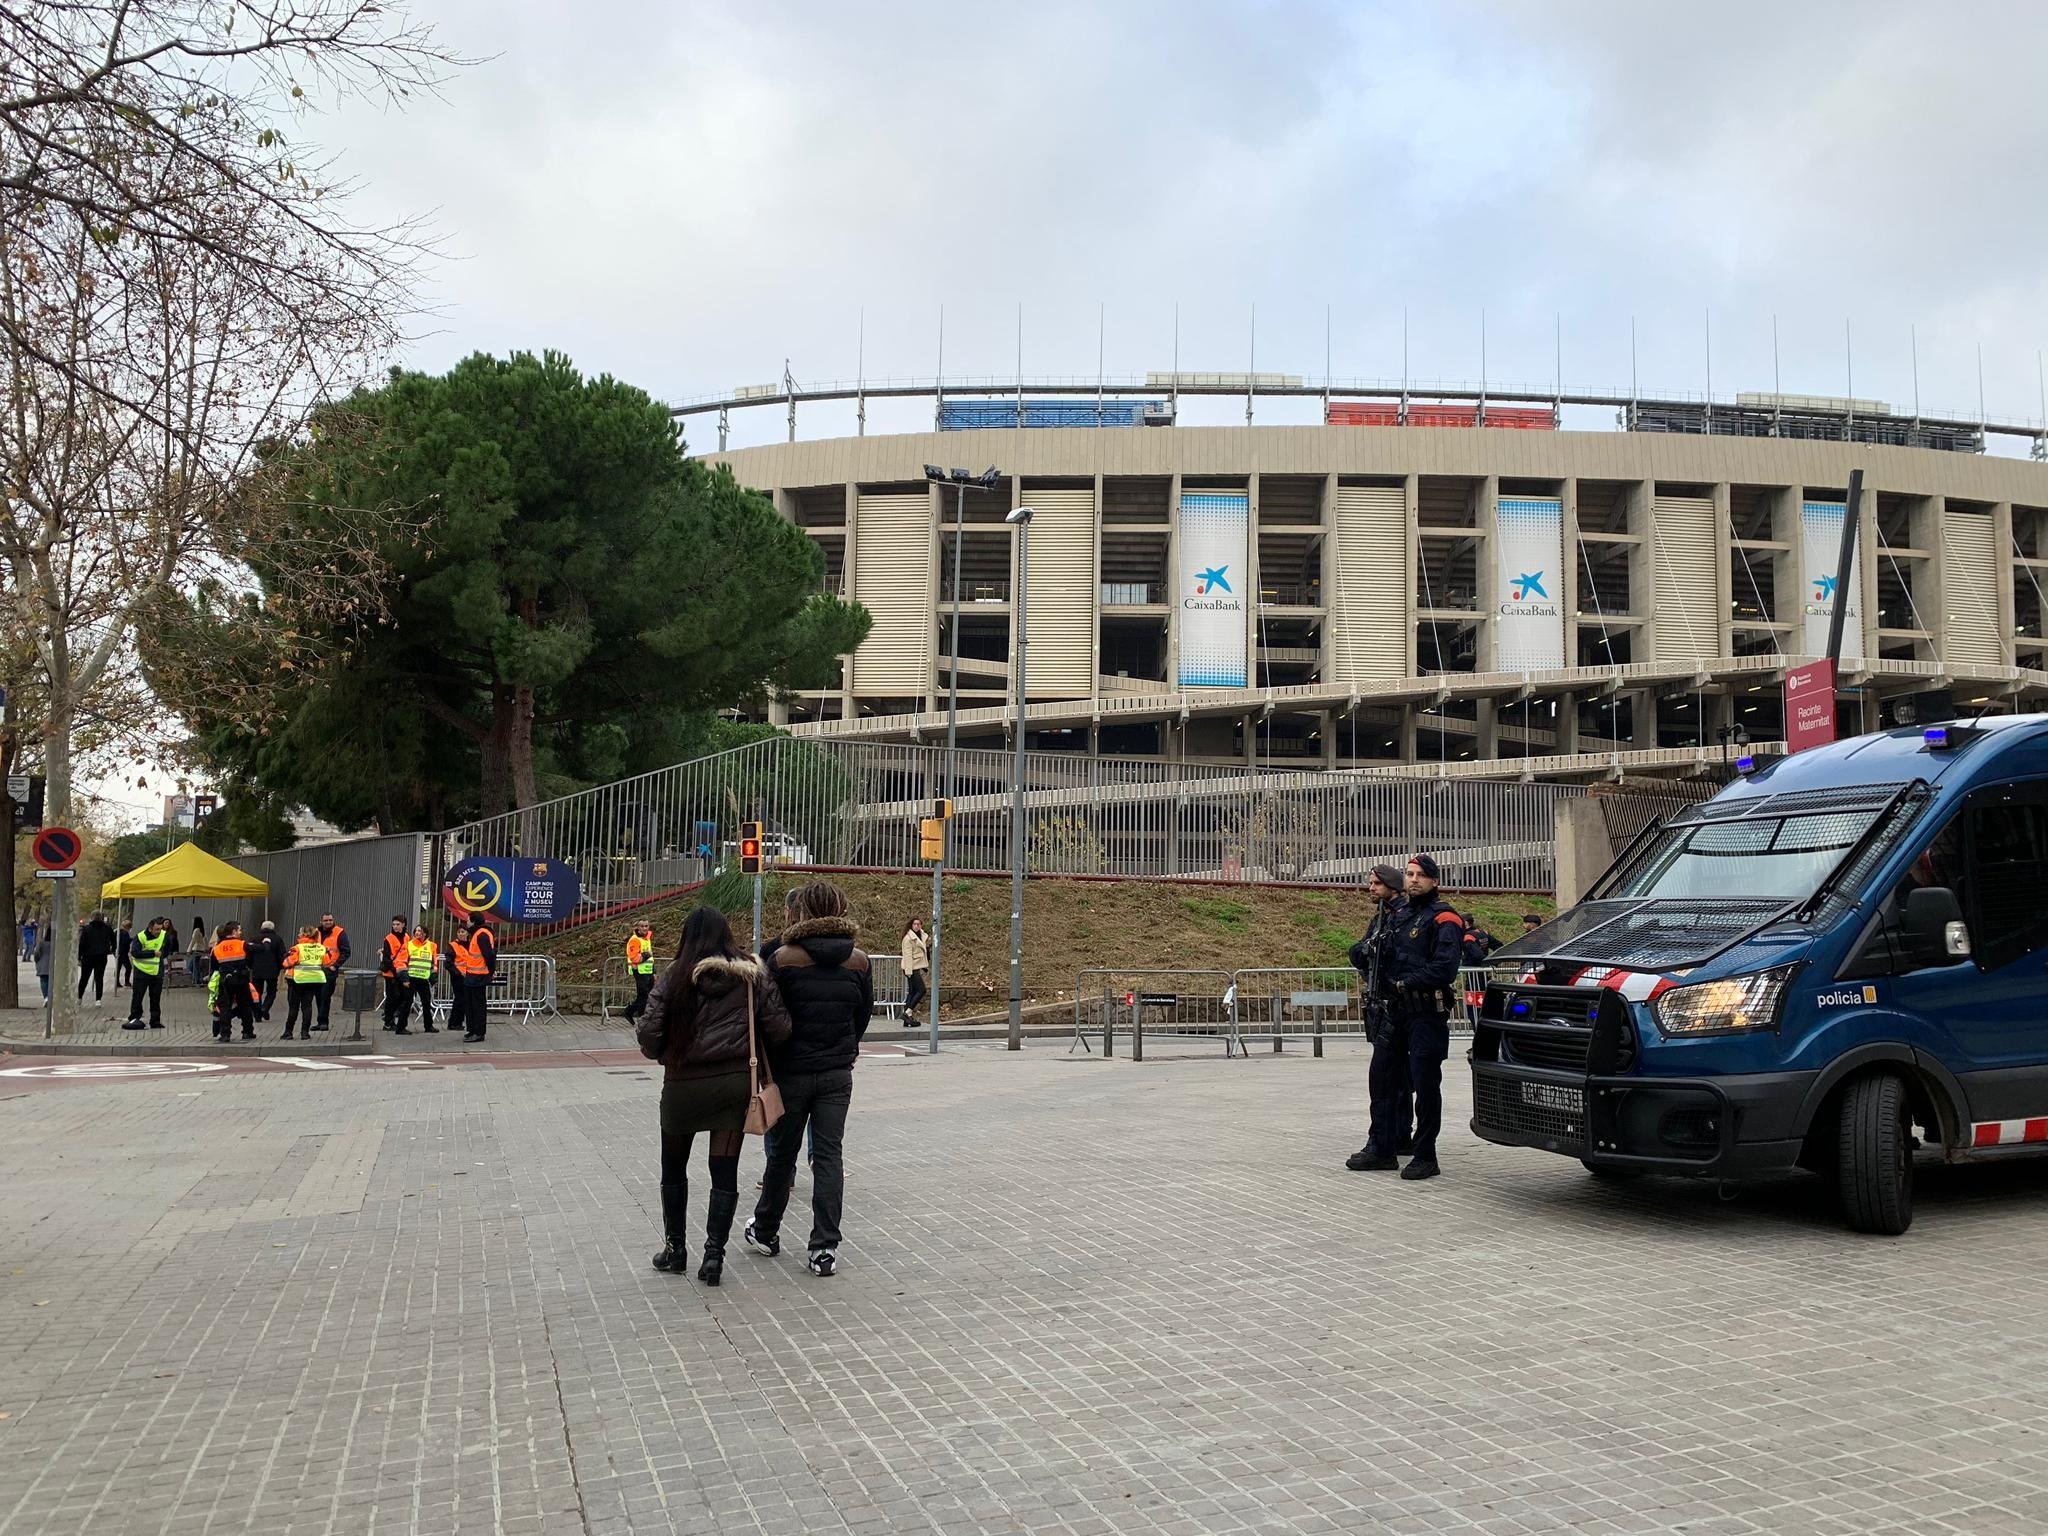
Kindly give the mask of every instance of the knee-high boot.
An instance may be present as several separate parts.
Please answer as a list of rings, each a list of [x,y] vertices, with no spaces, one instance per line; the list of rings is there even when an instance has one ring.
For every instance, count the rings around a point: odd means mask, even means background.
[[[658,1270],[679,1275],[687,1274],[687,1181],[664,1185],[660,1186],[665,1247],[652,1258],[653,1266]]]
[[[703,1259],[698,1274],[699,1281],[710,1286],[721,1284],[724,1257],[739,1198],[737,1191],[714,1188],[709,1194]]]

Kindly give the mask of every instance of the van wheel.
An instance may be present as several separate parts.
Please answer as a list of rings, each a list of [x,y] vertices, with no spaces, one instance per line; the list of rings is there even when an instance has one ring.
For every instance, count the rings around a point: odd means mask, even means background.
[[[1596,1179],[1605,1182],[1619,1183],[1634,1180],[1642,1175],[1643,1170],[1627,1167],[1597,1164],[1587,1159],[1582,1159],[1582,1164],[1588,1173]]]
[[[1907,1230],[1912,1221],[1912,1175],[1910,1119],[1906,1086],[1898,1076],[1885,1074],[1862,1077],[1849,1085],[1842,1098],[1837,1157],[1838,1183],[1845,1220],[1853,1231],[1897,1236]]]

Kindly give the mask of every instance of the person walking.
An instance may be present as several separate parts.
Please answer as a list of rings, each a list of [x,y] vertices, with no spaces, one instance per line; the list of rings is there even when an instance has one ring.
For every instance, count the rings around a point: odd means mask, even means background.
[[[1413,1156],[1400,1175],[1405,1180],[1429,1179],[1440,1174],[1436,1145],[1442,1118],[1441,1073],[1449,1048],[1448,991],[1457,979],[1463,949],[1464,919],[1440,896],[1438,864],[1429,854],[1416,854],[1408,861],[1405,880],[1406,908],[1393,940],[1393,1020],[1395,1039],[1406,1047],[1415,1118]]]
[[[150,920],[143,933],[133,936],[130,955],[131,993],[128,1017],[122,1028],[129,1030],[163,1029],[161,1010],[164,967],[169,953],[175,946],[174,928],[169,918],[158,916]],[[145,998],[149,1004],[147,1024],[142,1016]]]
[[[20,932],[20,958],[25,961],[33,959],[37,943],[38,925],[37,920],[32,917],[22,920]]]
[[[624,1018],[632,1023],[644,1015],[655,980],[655,948],[651,924],[640,922],[635,924],[625,944],[625,956],[628,973],[635,986],[635,999],[624,1009]]]
[[[95,1007],[103,1006],[107,965],[117,946],[115,931],[101,912],[95,912],[81,927],[78,940],[79,973],[77,995],[82,1002],[89,982],[92,988]]]
[[[52,936],[46,924],[38,932],[33,960],[43,1000],[48,1003],[51,995]]]
[[[920,1024],[915,1011],[928,992],[929,972],[929,947],[920,917],[913,916],[907,925],[901,941],[901,968],[906,980],[906,997],[903,1009],[903,1028],[915,1028]]]
[[[433,980],[438,947],[429,937],[424,925],[415,925],[407,941],[405,971],[411,1002],[416,1002],[421,1014],[423,1033],[439,1033],[433,1022]]]
[[[247,947],[240,922],[230,920],[223,924],[212,952],[214,971],[212,981],[218,984],[217,1036],[224,1041],[231,1039],[233,1022],[240,1020],[242,1041],[254,1040],[256,989],[251,978]]]
[[[116,934],[115,963],[115,988],[117,992],[129,985],[131,977],[131,954],[134,937],[132,918],[122,921]]]
[[[763,963],[737,946],[724,913],[701,905],[686,919],[676,957],[656,981],[635,1026],[642,1054],[662,1064],[660,1185],[664,1246],[653,1258],[654,1268],[678,1275],[687,1271],[688,1160],[696,1133],[707,1133],[710,1183],[699,1281],[720,1285],[731,1228],[739,1202],[737,1171],[755,1068],[761,1049],[788,1040],[792,1029],[781,994]]]
[[[266,919],[261,924],[256,937],[249,942],[250,977],[256,988],[256,1018],[259,1023],[268,1023],[271,1018],[278,986],[287,958],[287,947],[277,931],[274,921]]]
[[[488,989],[496,967],[496,946],[488,925],[479,920],[460,923],[450,946],[455,985],[451,1014],[451,1028],[458,1019],[464,1025],[464,1043],[480,1043],[486,1038]]]
[[[211,951],[211,943],[201,918],[195,915],[188,947],[188,969],[192,982],[196,985],[203,985],[207,978]]]
[[[412,994],[407,973],[408,963],[409,925],[405,917],[395,914],[380,946],[378,972],[384,983],[383,1029],[400,1035],[407,1034]]]
[[[843,1199],[843,1139],[852,1096],[853,1067],[873,1009],[873,979],[869,956],[857,945],[858,927],[847,917],[844,895],[831,883],[818,880],[797,889],[793,909],[797,919],[784,933],[769,965],[792,1023],[791,1037],[768,1052],[786,1112],[767,1135],[765,1175],[754,1215],[744,1233],[749,1246],[772,1257],[780,1252],[779,1231],[791,1190],[796,1160],[810,1133],[813,1220],[806,1264],[812,1274],[826,1278],[836,1273]]]
[[[292,1040],[295,1024],[299,1029],[299,1039],[309,1040],[314,1026],[319,991],[325,984],[325,949],[314,926],[306,925],[299,928],[297,941],[290,951],[286,976],[287,998],[287,1021],[282,1040]]]
[[[326,979],[317,997],[318,1024],[314,1027],[321,1032],[328,1031],[332,998],[338,981],[351,955],[350,940],[345,928],[329,913],[322,916],[317,934],[324,947]]]
[[[1368,1073],[1369,1127],[1367,1143],[1345,1161],[1352,1171],[1398,1171],[1398,1156],[1412,1151],[1412,1101],[1406,1047],[1394,1039],[1393,939],[1405,917],[1404,874],[1398,867],[1383,863],[1373,868],[1366,891],[1376,910],[1364,936],[1351,948],[1348,959],[1361,976],[1362,998],[1372,1052]]]

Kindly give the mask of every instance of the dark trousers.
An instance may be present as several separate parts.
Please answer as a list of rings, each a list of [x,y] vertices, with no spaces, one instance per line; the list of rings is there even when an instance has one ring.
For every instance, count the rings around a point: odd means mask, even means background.
[[[909,972],[908,985],[904,1010],[906,1015],[911,1014],[928,995],[926,973],[922,970]]]
[[[487,1028],[488,979],[480,977],[473,981],[465,979],[455,989],[451,1014],[451,1026],[458,1021],[463,1024],[466,1033],[480,1039],[485,1036]]]
[[[326,980],[318,986],[316,1000],[319,1030],[327,1030],[329,1025],[331,1002],[337,985],[339,974],[338,970],[329,970],[326,974]]]
[[[1397,1024],[1391,1039],[1373,1046],[1368,1078],[1370,1105],[1369,1148],[1378,1155],[1389,1156],[1410,1151],[1413,1140],[1414,1104],[1409,1065],[1409,1041],[1404,1028]]]
[[[254,982],[258,990],[257,1007],[257,1017],[259,1022],[266,1022],[270,1019],[278,988],[279,980],[278,976],[265,976]]]
[[[95,1002],[103,999],[106,965],[106,956],[100,956],[93,959],[80,961],[78,996],[82,1001],[89,980],[92,986]]]
[[[655,978],[650,974],[635,973],[633,977],[636,989],[636,995],[632,1003],[628,1004],[624,1012],[624,1018],[629,1022],[637,1020],[645,1011]]]
[[[255,1019],[254,1002],[250,994],[250,984],[246,975],[236,975],[223,978],[220,989],[217,1031],[222,1039],[230,1038],[235,1020],[240,1019],[244,1038],[252,1036]]]
[[[431,1033],[435,1028],[433,1021],[433,980],[429,978],[408,978],[408,985],[412,1002],[418,1006],[422,1019],[423,1028]]]
[[[163,982],[162,974],[148,975],[135,971],[131,984],[131,999],[128,1017],[131,1023],[143,1020],[143,1002],[146,997],[149,1003],[148,1021],[153,1026],[161,1026],[161,1005]]]
[[[383,1024],[386,1029],[403,1030],[409,1019],[412,995],[407,979],[394,975],[384,976]]]
[[[114,984],[117,991],[131,983],[133,975],[132,967],[129,957],[117,955]]]
[[[287,983],[288,1005],[286,1038],[289,1038],[295,1026],[299,1027],[302,1033],[309,1033],[313,1024],[317,1005],[317,996],[322,984],[291,981]]]
[[[1442,1068],[1449,1052],[1449,1022],[1445,1014],[1412,1015],[1399,1021],[1398,1036],[1406,1045],[1408,1073],[1412,1090],[1415,1120],[1413,1155],[1418,1161],[1435,1162],[1436,1145],[1442,1122]]]
[[[755,1230],[764,1240],[777,1237],[790,1194],[796,1161],[810,1132],[813,1224],[808,1241],[809,1250],[836,1249],[841,1240],[840,1222],[843,1199],[843,1137],[852,1097],[853,1071],[849,1068],[828,1072],[777,1077],[786,1113],[766,1135],[766,1170],[754,1217]]]

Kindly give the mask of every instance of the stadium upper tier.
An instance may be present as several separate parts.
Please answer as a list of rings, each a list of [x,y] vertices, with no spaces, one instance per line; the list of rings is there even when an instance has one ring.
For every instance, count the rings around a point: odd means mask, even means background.
[[[962,741],[998,742],[1011,724],[1017,547],[1010,511],[1031,507],[1027,681],[1031,746],[1276,766],[1344,767],[1505,759],[1527,772],[1586,772],[1588,759],[1667,770],[1687,754],[1782,738],[1781,671],[1824,650],[1851,470],[1865,472],[1844,652],[1842,708],[1871,727],[1891,718],[1898,696],[1938,687],[2003,708],[2048,701],[2043,585],[2048,582],[2048,463],[1874,442],[1641,431],[1568,433],[1522,419],[1513,428],[1380,425],[987,429],[792,442],[713,455],[808,533],[824,552],[827,585],[871,610],[875,628],[834,689],[792,701],[785,714],[798,732],[908,738],[942,732],[957,643]],[[926,465],[1000,471],[993,488],[958,491],[926,482]],[[1839,402],[1882,422],[1874,402]]]

